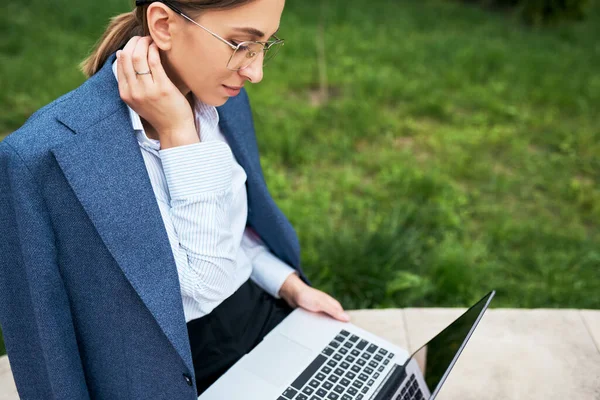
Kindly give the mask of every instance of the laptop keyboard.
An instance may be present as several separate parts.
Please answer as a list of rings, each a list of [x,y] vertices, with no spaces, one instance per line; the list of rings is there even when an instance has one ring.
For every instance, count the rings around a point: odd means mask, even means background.
[[[375,381],[393,358],[394,354],[345,330],[341,330],[336,336],[286,390],[281,395],[277,400],[362,400]]]
[[[412,374],[409,380],[401,391],[401,393],[397,396],[396,396],[395,400],[420,400],[425,399],[418,385],[418,383],[414,374]]]

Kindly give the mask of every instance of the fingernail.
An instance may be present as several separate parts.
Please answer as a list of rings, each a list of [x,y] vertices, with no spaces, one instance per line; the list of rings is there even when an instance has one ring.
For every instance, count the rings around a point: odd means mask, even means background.
[[[120,51],[121,50],[117,51],[116,55],[117,59],[120,59]]]
[[[345,321],[349,321],[350,320],[350,316],[346,313],[344,312],[340,315],[342,315],[342,317]]]

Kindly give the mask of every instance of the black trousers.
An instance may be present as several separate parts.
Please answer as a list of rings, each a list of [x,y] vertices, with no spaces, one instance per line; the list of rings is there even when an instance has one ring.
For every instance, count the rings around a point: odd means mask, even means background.
[[[276,299],[267,293],[249,279],[233,294],[207,315],[188,322],[187,326],[193,360],[198,396],[203,392],[244,355],[252,350],[264,337],[269,332],[287,316],[292,310],[283,299]]]

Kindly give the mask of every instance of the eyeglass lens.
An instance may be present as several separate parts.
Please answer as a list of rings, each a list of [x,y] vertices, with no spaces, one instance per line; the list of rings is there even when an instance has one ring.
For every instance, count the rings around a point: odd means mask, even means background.
[[[235,51],[230,60],[227,67],[232,70],[238,70],[246,67],[252,63],[263,51],[264,47],[262,44],[253,42],[242,42]],[[279,50],[281,43],[271,45],[268,50],[266,50],[264,55],[263,66],[276,55]]]

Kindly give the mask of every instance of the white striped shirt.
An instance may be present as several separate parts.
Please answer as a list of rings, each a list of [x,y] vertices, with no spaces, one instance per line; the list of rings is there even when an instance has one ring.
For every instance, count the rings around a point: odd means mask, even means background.
[[[159,141],[147,137],[138,114],[128,106],[130,116],[170,242],[178,273],[186,322],[206,315],[233,293],[250,278],[266,291],[276,298],[283,282],[294,270],[270,252],[253,230],[246,226],[248,212],[245,171],[237,162],[218,126],[219,118],[216,108],[202,103],[194,96],[194,112],[201,142],[161,150]],[[115,61],[113,71],[117,78]]]

